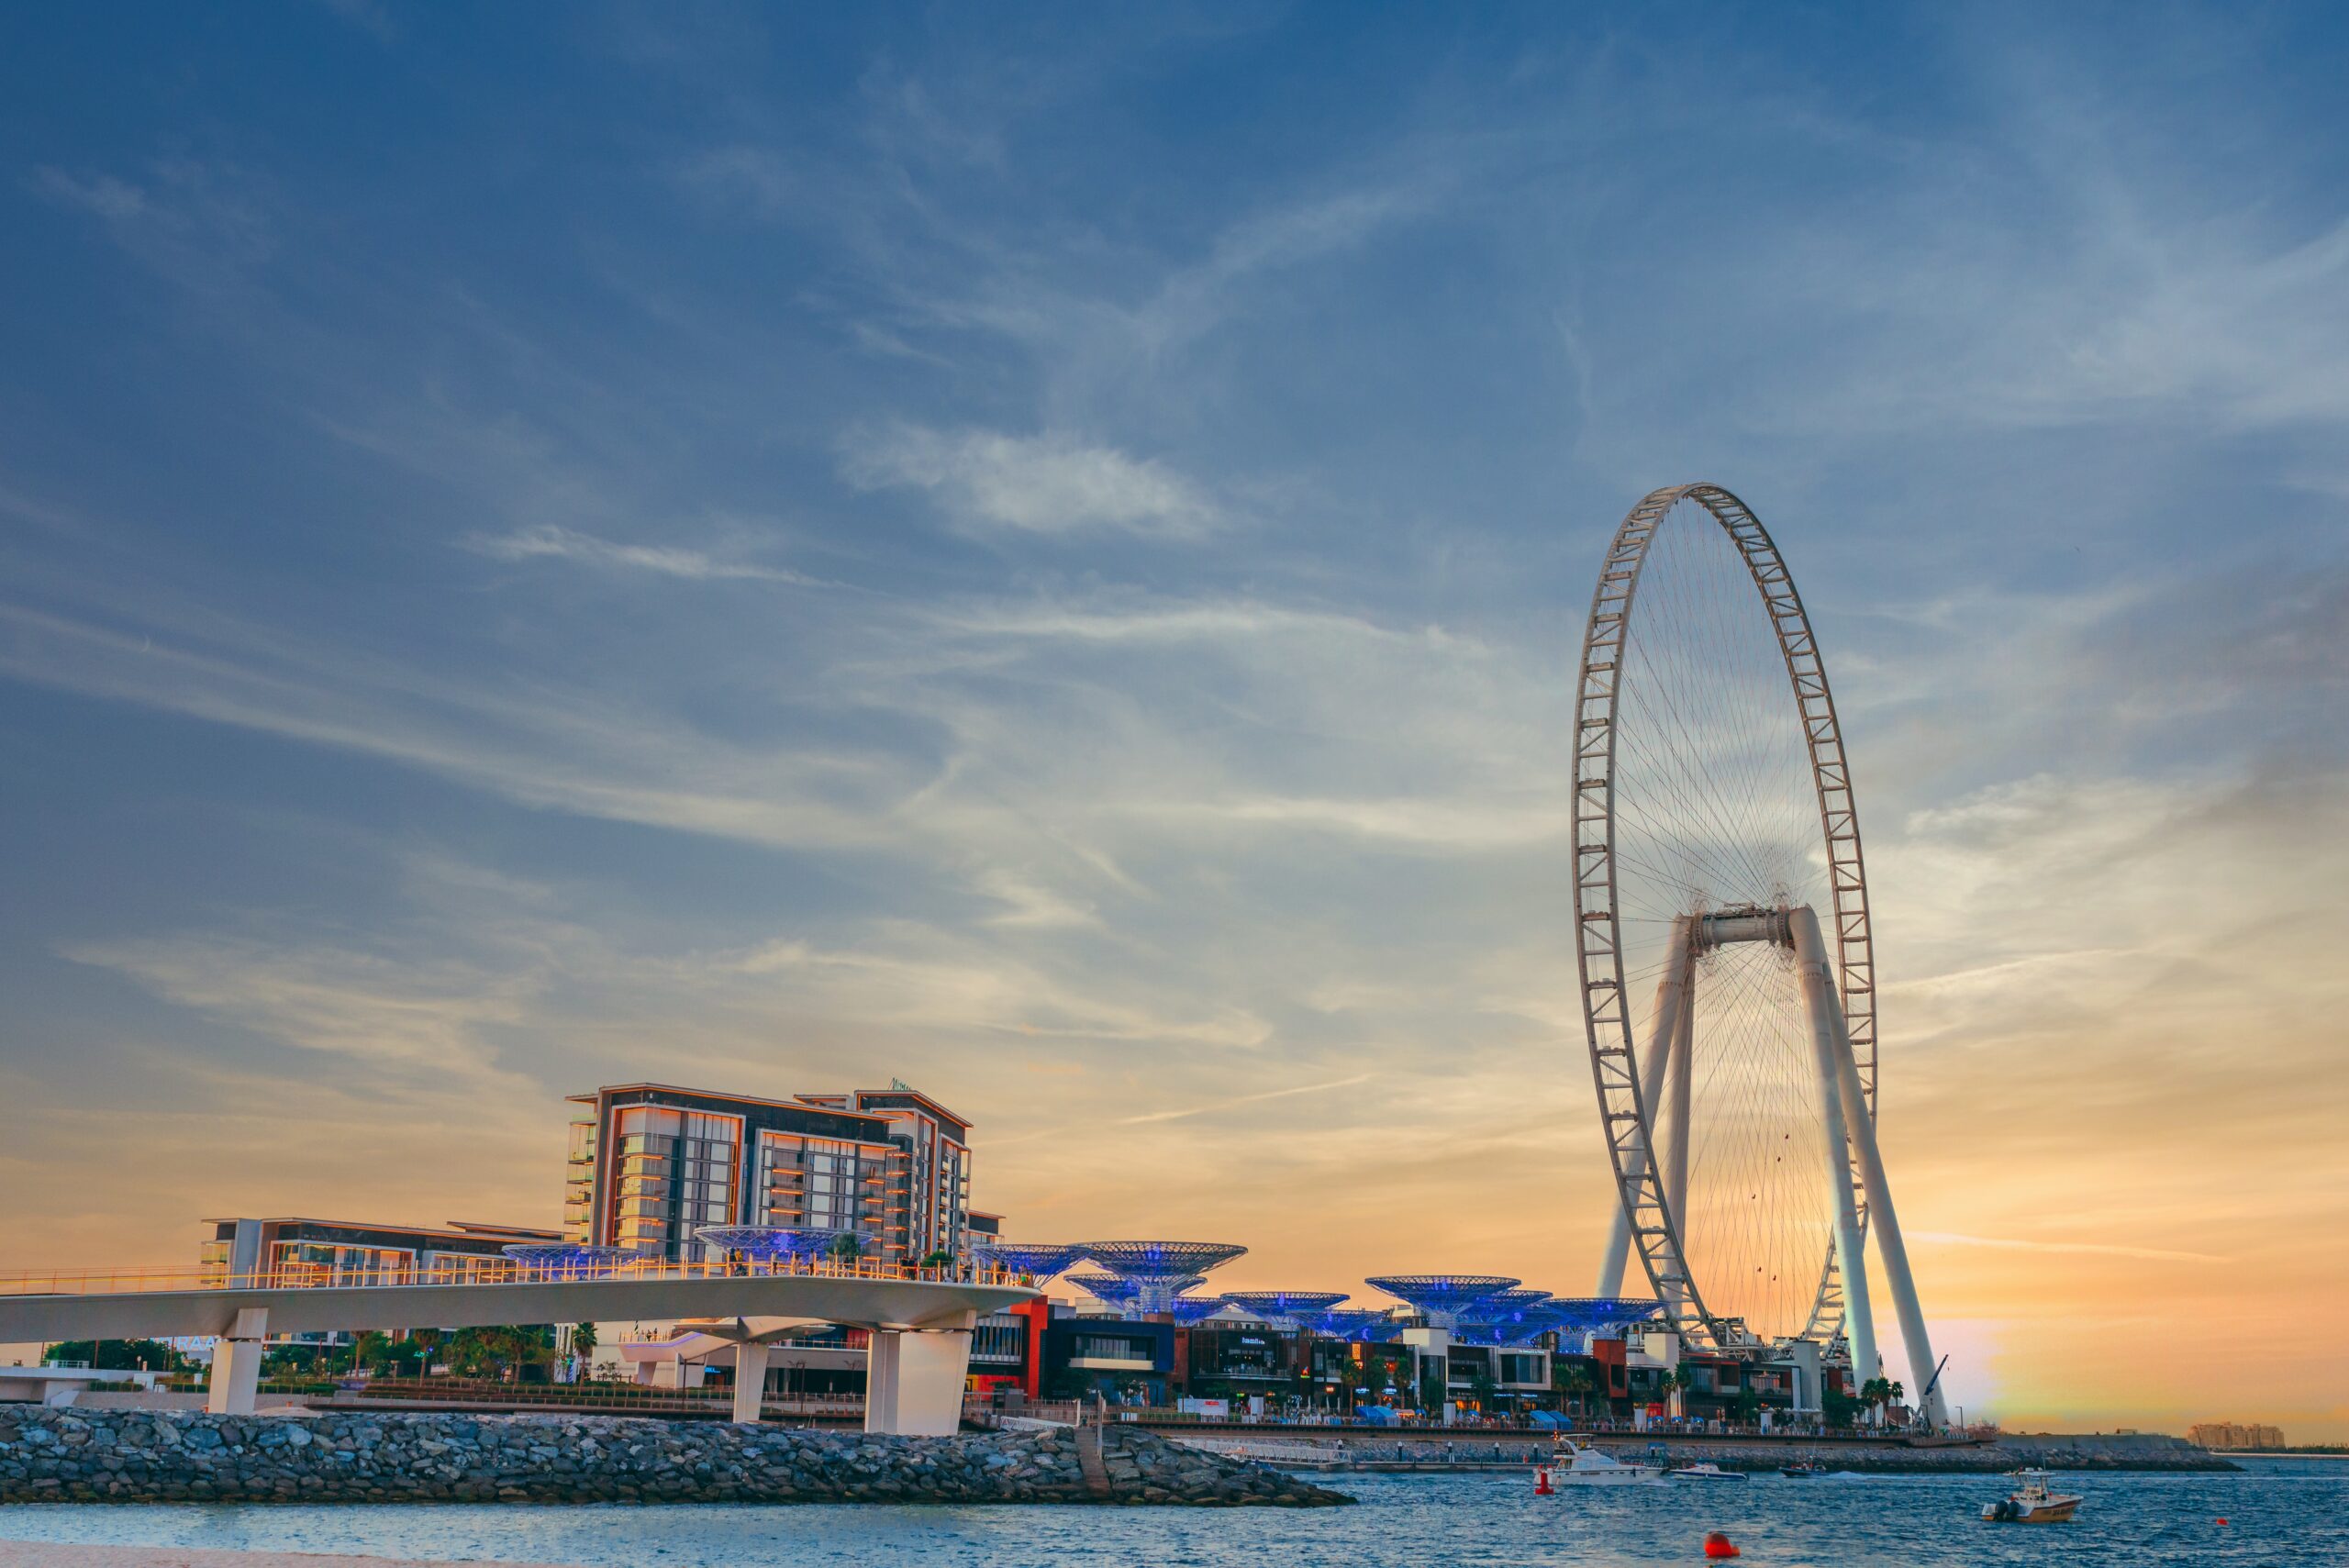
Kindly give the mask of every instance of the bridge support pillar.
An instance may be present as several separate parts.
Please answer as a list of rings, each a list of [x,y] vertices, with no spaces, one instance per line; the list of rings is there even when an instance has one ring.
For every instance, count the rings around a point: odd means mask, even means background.
[[[260,1366],[264,1349],[268,1317],[267,1308],[240,1308],[228,1332],[216,1341],[207,1390],[206,1408],[209,1413],[239,1415],[255,1412]]]
[[[763,1419],[763,1405],[770,1352],[768,1343],[746,1340],[737,1343],[732,1403],[731,1419],[738,1423],[756,1423]]]
[[[966,1314],[961,1326],[920,1329],[874,1328],[869,1344],[865,1429],[872,1432],[937,1436],[954,1434],[960,1427],[974,1316]]]

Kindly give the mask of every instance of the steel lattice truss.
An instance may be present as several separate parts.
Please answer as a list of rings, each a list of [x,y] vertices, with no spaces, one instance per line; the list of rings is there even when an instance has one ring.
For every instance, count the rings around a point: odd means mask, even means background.
[[[1020,1243],[996,1240],[973,1244],[972,1251],[977,1256],[1008,1272],[1042,1282],[1064,1272],[1085,1255],[1081,1246],[1066,1244]]]
[[[1564,1330],[1583,1331],[1621,1324],[1635,1323],[1655,1318],[1661,1312],[1660,1303],[1651,1299],[1609,1297],[1553,1298],[1545,1305],[1553,1319],[1553,1326]]]
[[[1458,1319],[1464,1323],[1495,1323],[1521,1320],[1530,1310],[1551,1299],[1551,1292],[1531,1287],[1515,1287],[1501,1290],[1481,1296],[1457,1311]]]
[[[1219,1296],[1200,1298],[1185,1296],[1175,1299],[1171,1305],[1172,1317],[1178,1325],[1186,1326],[1196,1325],[1211,1317],[1226,1306],[1226,1298]]]
[[[1331,1308],[1311,1316],[1308,1325],[1314,1333],[1325,1337],[1366,1342],[1378,1342],[1392,1337],[1400,1329],[1389,1311],[1372,1308]]]
[[[1186,1275],[1198,1275],[1245,1254],[1247,1248],[1237,1244],[1159,1240],[1112,1240],[1080,1243],[1081,1254],[1120,1276],[1140,1280],[1160,1280]]]
[[[1839,721],[1815,637],[1783,558],[1750,508],[1720,486],[1698,483],[1655,491],[1631,510],[1610,544],[1594,595],[1580,662],[1573,806],[1577,950],[1587,1041],[1607,1144],[1630,1234],[1668,1319],[1686,1335],[1719,1345],[1750,1342],[1742,1326],[1707,1300],[1706,1287],[1735,1292],[1793,1288],[1777,1255],[1807,1219],[1770,1213],[1780,1232],[1769,1256],[1752,1262],[1715,1258],[1709,1281],[1692,1267],[1680,1216],[1666,1199],[1664,1153],[1653,1146],[1662,1107],[1644,1103],[1632,988],[1668,911],[1627,906],[1626,887],[1678,877],[1700,897],[1767,908],[1815,901],[1828,922],[1841,998],[1870,1118],[1876,1104],[1876,1033],[1871,929],[1858,821]],[[1675,693],[1703,694],[1719,646],[1648,649],[1634,612],[1660,537],[1681,553],[1701,550],[1702,526],[1665,528],[1681,504],[1702,508],[1735,556],[1730,571],[1749,593],[1742,612],[1765,628],[1782,684],[1777,713],[1687,712]],[[1798,862],[1747,854],[1746,825],[1720,799],[1731,784],[1665,752],[1777,746],[1764,725],[1783,724],[1806,780],[1810,857]],[[1842,1318],[1841,1287],[1831,1240],[1809,1295],[1804,1337],[1825,1340]],[[1642,810],[1678,817],[1679,851],[1706,868],[1659,865],[1655,842],[1642,839]],[[1696,971],[1690,993],[1718,1005],[1724,984],[1763,996],[1767,977],[1720,969]],[[1738,1152],[1761,1204],[1770,1171],[1759,1148]],[[1626,773],[1641,779],[1647,796],[1627,800],[1620,792]],[[1756,969],[1773,957],[1753,947],[1735,960]],[[1719,624],[1742,635],[1725,599]],[[1774,828],[1792,830],[1782,808]]]
[[[1273,1320],[1293,1320],[1310,1318],[1345,1299],[1349,1292],[1329,1292],[1271,1290],[1228,1293],[1220,1299],[1245,1311]]]
[[[1448,1326],[1463,1309],[1494,1294],[1519,1286],[1521,1282],[1515,1277],[1497,1276],[1433,1274],[1370,1277],[1365,1283],[1419,1309],[1434,1326]]]
[[[1198,1284],[1205,1273],[1246,1253],[1246,1247],[1235,1244],[1166,1240],[1115,1240],[1083,1243],[1084,1255],[1136,1284],[1133,1309],[1147,1314],[1172,1313],[1175,1297]]]
[[[1140,1282],[1108,1273],[1086,1273],[1067,1274],[1066,1281],[1101,1300],[1115,1305],[1130,1303],[1141,1291]]]

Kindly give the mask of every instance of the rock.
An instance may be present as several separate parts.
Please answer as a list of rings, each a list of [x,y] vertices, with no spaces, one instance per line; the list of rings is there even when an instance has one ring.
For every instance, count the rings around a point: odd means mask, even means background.
[[[1086,1486],[1072,1432],[1057,1429],[924,1438],[615,1418],[480,1417],[451,1413],[335,1414],[322,1419],[161,1413],[98,1425],[67,1412],[27,1407],[0,1414],[0,1502],[72,1499],[119,1502],[228,1498],[253,1501],[890,1501],[1081,1503],[1097,1500]],[[1110,1504],[1321,1507],[1352,1500],[1256,1465],[1187,1450],[1135,1428],[1100,1434]]]

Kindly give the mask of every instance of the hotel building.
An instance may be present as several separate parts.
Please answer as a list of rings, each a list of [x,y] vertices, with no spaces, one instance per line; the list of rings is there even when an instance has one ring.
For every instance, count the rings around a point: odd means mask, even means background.
[[[648,1084],[613,1085],[573,1097],[564,1218],[569,1239],[679,1261],[707,1255],[694,1232],[711,1225],[758,1225],[844,1230],[859,1235],[868,1255],[890,1263],[912,1263],[939,1251],[962,1256],[971,1231],[969,1123],[911,1087],[895,1082],[889,1089],[807,1095],[778,1100]]]

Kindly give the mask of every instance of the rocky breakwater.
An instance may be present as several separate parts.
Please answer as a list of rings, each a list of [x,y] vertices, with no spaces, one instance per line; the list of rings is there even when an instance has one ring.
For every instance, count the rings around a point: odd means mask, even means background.
[[[1263,1466],[1184,1449],[1141,1430],[1112,1429],[1083,1434],[1065,1429],[927,1438],[624,1418],[487,1417],[429,1413],[226,1417],[199,1414],[79,1411],[0,1406],[0,1501],[483,1502],[804,1502],[1073,1503],[1315,1507],[1353,1500]]]

